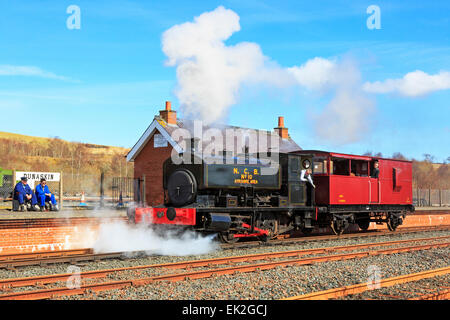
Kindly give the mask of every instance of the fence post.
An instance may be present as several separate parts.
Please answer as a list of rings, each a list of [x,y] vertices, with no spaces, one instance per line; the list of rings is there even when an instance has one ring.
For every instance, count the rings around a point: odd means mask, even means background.
[[[431,207],[432,206],[431,201],[431,188],[429,188],[428,198],[429,202],[428,200],[428,205]]]
[[[16,183],[16,179],[15,177],[16,173],[16,169],[14,168],[13,167],[12,174],[12,199],[10,200],[14,201],[14,190]]]
[[[101,172],[100,191],[100,207],[103,207],[104,205],[104,176],[104,172]]]
[[[141,187],[141,183],[140,178],[136,178],[138,179],[134,179],[134,189],[133,200],[137,205],[141,206],[141,190],[140,192]]]
[[[419,207],[421,206],[420,195],[420,190],[421,189],[417,188],[417,200],[418,198],[417,203]]]
[[[442,207],[442,189],[439,189],[439,206]]]
[[[143,178],[143,184],[142,188],[143,198],[142,196],[143,201],[143,205],[146,206],[146,178],[144,173]]]
[[[63,176],[62,172],[60,172],[60,176],[59,191],[59,204],[61,210],[63,207]]]

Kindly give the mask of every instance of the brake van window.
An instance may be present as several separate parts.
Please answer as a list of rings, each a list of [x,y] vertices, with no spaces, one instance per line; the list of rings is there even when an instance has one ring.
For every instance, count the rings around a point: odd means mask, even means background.
[[[314,158],[313,163],[314,163],[313,170],[314,174],[326,174],[327,172],[327,160],[324,158]]]
[[[349,161],[348,159],[336,158],[332,158],[332,162],[333,172],[334,175],[349,175]]]

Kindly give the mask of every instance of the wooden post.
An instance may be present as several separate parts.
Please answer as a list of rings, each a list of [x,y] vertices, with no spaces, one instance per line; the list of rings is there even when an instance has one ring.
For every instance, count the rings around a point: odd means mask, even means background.
[[[59,191],[59,206],[60,210],[62,209],[63,205],[63,177],[62,172],[60,172],[60,176]]]
[[[143,184],[142,188],[143,198],[142,196],[143,201],[143,205],[146,206],[146,182],[145,173],[143,176]]]
[[[101,172],[100,190],[100,207],[103,207],[104,205],[104,172]]]
[[[16,184],[16,180],[15,176],[16,174],[16,170],[17,169],[13,168],[12,173],[12,186],[13,190],[12,193],[12,197],[11,199],[13,203],[14,201],[14,189]]]
[[[417,204],[420,208],[421,205],[420,196],[420,190],[421,189],[417,188],[417,198],[418,200]]]
[[[439,189],[439,206],[442,207],[442,189]]]
[[[428,200],[428,205],[431,207],[432,206],[431,201],[431,187],[429,187],[429,192],[428,197],[429,195],[428,199],[429,201]]]

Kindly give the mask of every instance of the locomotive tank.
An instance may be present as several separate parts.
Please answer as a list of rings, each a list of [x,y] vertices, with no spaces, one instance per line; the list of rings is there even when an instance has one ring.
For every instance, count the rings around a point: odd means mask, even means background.
[[[212,207],[222,200],[226,202],[225,206],[233,206],[233,202],[239,202],[237,196],[240,190],[251,190],[252,193],[259,190],[279,190],[281,187],[281,182],[280,165],[276,162],[271,164],[261,159],[246,157],[216,157],[202,158],[196,155],[190,155],[185,158],[190,160],[176,165],[171,157],[165,161],[163,166],[164,174],[164,180],[163,182],[167,195],[166,203],[178,207],[187,205],[196,201]]]

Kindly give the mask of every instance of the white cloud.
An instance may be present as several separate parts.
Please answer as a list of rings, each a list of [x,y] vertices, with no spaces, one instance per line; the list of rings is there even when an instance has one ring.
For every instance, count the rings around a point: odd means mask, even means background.
[[[337,65],[335,61],[330,60],[319,57],[314,58],[309,60],[301,66],[295,66],[288,69],[295,77],[299,84],[311,90],[322,90],[326,88],[336,84],[337,76]]]
[[[24,66],[4,65],[0,65],[0,76],[32,76],[44,78],[63,80],[70,80],[70,78],[62,76],[57,75],[51,72],[45,71],[38,67],[32,66]]]
[[[327,74],[326,71],[322,79],[328,80],[323,82],[328,90],[333,90],[334,96],[324,109],[313,117],[315,132],[320,139],[339,145],[356,142],[362,139],[370,129],[370,119],[375,109],[375,102],[361,89],[361,75],[355,61],[349,58],[346,58],[341,61],[334,63]]]
[[[284,72],[268,58],[264,56],[258,44],[247,42],[242,42],[228,47],[224,42],[234,33],[240,30],[239,16],[234,12],[221,6],[213,11],[204,13],[194,18],[194,22],[188,22],[174,26],[163,33],[162,40],[162,49],[168,58],[166,65],[177,67],[177,73],[178,85],[175,93],[185,114],[192,115],[208,123],[214,122],[222,118],[231,106],[237,102],[240,87],[244,83],[269,83],[279,86],[284,84],[292,76],[284,77],[277,76]]]
[[[384,81],[379,81],[371,83],[367,82],[363,85],[363,89],[367,92],[374,93],[396,93],[408,97],[416,97],[425,95],[436,91],[450,89],[450,72],[442,71],[434,75],[430,75],[417,69],[416,71],[408,73],[402,78],[398,79],[388,79]]]

